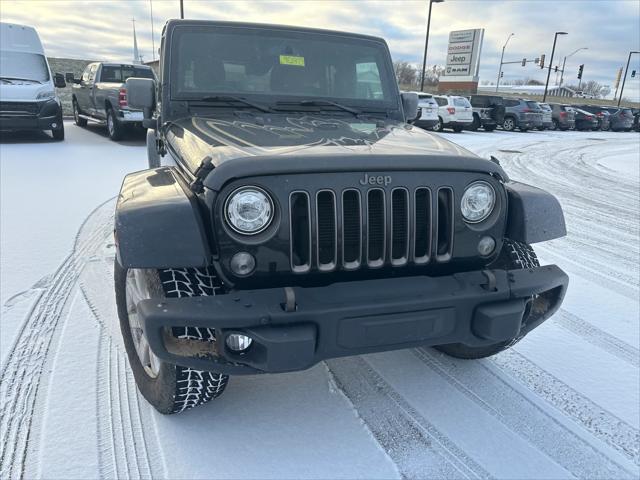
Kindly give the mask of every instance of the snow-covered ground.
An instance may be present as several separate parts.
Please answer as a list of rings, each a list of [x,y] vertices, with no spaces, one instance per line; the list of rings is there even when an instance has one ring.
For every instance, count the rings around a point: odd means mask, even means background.
[[[112,283],[113,244],[111,235],[114,200],[124,173],[145,167],[145,150],[141,139],[114,145],[97,127],[86,131],[67,123],[67,141],[58,144],[26,137],[21,141],[0,144],[1,261],[0,477],[86,478],[107,477],[233,478],[637,478],[640,473],[639,182],[640,136],[634,133],[558,132],[442,134],[482,156],[496,155],[512,178],[548,189],[560,199],[567,217],[568,237],[535,247],[543,262],[559,264],[572,278],[562,310],[511,350],[485,361],[456,361],[427,348],[327,361],[305,372],[273,376],[233,377],[225,394],[208,405],[175,416],[158,415],[137,392],[123,349],[116,317]]]

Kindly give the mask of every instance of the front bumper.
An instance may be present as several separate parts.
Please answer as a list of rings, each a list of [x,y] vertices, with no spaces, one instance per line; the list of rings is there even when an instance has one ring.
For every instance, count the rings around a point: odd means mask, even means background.
[[[487,270],[461,273],[440,277],[412,277],[339,283],[324,287],[308,288],[297,287],[239,291],[217,296],[145,300],[137,305],[151,349],[157,356],[168,363],[229,374],[245,374],[294,371],[308,368],[320,361],[330,358],[414,347],[458,343],[474,346],[490,345],[527,333],[552,315],[561,305],[568,283],[568,277],[559,267],[553,265],[524,270]],[[171,327],[203,327],[215,329],[217,342],[179,340],[170,334]],[[231,332],[251,336],[253,343],[244,354],[234,353],[225,347],[225,339]],[[522,320],[526,313],[527,319],[523,327]]]
[[[0,130],[5,131],[34,130],[51,130],[59,127],[62,123],[62,110],[60,104],[54,99],[46,101],[34,102],[37,106],[37,113],[33,113],[4,111],[0,112]]]

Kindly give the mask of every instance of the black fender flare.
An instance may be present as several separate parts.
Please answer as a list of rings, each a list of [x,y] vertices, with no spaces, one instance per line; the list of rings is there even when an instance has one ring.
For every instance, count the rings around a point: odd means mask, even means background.
[[[118,197],[115,214],[115,237],[117,249],[117,261],[125,268],[203,267],[210,264],[211,254],[197,200],[172,167],[162,167],[133,173],[125,177]]]
[[[531,244],[550,240],[566,236],[566,225],[561,205],[555,196],[543,190],[520,182],[511,181],[506,184],[508,199],[508,211],[506,237],[516,241]]]

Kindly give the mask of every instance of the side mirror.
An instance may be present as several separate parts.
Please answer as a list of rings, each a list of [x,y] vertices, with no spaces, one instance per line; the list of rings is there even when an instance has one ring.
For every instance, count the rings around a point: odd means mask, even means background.
[[[67,72],[66,74],[65,72],[65,78],[67,83],[75,83],[74,75],[75,74],[71,72]]]
[[[65,79],[63,75],[59,73],[55,73],[57,74],[54,74],[54,86],[58,88],[64,88],[66,87],[66,83]]]
[[[410,123],[414,121],[418,118],[419,106],[418,108],[419,99],[417,93],[409,92],[401,93],[402,104],[406,121]]]
[[[151,79],[130,77],[126,80],[127,100],[130,108],[142,110],[145,119],[151,118],[155,105],[155,96],[156,92],[155,81]]]

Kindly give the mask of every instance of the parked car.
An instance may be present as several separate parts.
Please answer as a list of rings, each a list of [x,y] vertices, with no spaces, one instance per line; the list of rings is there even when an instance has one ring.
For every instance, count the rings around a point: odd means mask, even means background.
[[[88,65],[85,69],[80,79],[74,79],[71,73],[67,73],[67,78],[74,83],[72,97],[73,114],[76,125],[83,127],[90,121],[106,125],[109,136],[112,140],[118,140],[122,138],[128,126],[140,126],[143,119],[143,112],[129,107],[127,97],[126,80],[132,77],[154,79],[156,75],[149,66],[96,62]]]
[[[553,124],[552,128],[555,130],[569,130],[575,128],[575,113],[570,105],[557,104],[549,104],[552,109],[552,120]]]
[[[481,127],[486,131],[493,131],[499,125],[503,125],[505,110],[503,97],[495,95],[471,95],[470,102],[473,108],[474,118],[472,125],[467,129],[474,131]]]
[[[505,131],[512,131],[518,128],[522,133],[532,128],[541,127],[543,115],[541,110],[535,102],[529,100],[504,98],[505,112],[505,116],[502,126]]]
[[[634,116],[630,108],[622,107],[605,107],[610,113],[610,129],[613,131],[630,131],[633,127],[634,120]]]
[[[609,130],[610,126],[610,113],[607,109],[602,106],[586,105],[581,105],[577,107],[596,116],[598,123],[598,129],[604,131]]]
[[[389,48],[384,40],[369,36],[298,27],[189,20],[169,20],[163,29],[160,54],[162,89],[150,78],[130,78],[126,81],[131,106],[143,111],[153,137],[147,152],[151,168],[125,176],[115,210],[115,295],[123,342],[138,389],[149,403],[162,413],[176,413],[217,398],[225,389],[230,375],[303,371],[326,359],[423,346],[433,346],[457,358],[484,358],[510,347],[560,308],[569,277],[555,265],[540,266],[529,243],[547,241],[567,234],[560,204],[549,192],[511,180],[499,164],[405,123],[417,117],[418,95],[398,92]],[[363,128],[363,112],[372,120]],[[340,55],[326,55],[328,46]]]
[[[460,132],[465,128],[472,124],[473,120],[473,109],[467,98],[460,96],[441,96],[435,95],[434,98],[439,106],[438,113],[438,123],[431,128],[435,131],[441,131],[445,128],[450,128],[456,132]]]
[[[35,131],[51,131],[53,139],[59,141],[64,140],[64,128],[61,102],[56,94],[55,87],[62,88],[67,85],[62,74],[52,75],[43,47],[37,32],[33,27],[8,23],[0,23],[0,131],[30,130]]]
[[[542,126],[538,128],[541,130],[552,129],[553,127],[553,119],[552,110],[548,103],[538,103],[539,108],[542,110]]]
[[[426,129],[430,129],[438,123],[438,105],[436,101],[433,97],[433,95],[420,92],[417,93],[419,101],[418,105],[419,107],[419,115],[413,123],[417,126]]]
[[[575,115],[575,129],[580,131],[589,130],[598,130],[598,122],[597,117],[593,114],[579,108],[573,108]]]

